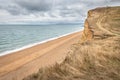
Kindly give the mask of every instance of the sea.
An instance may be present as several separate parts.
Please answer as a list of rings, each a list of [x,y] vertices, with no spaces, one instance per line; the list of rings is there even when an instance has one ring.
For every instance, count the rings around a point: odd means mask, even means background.
[[[83,30],[83,23],[79,24],[60,24],[38,25],[0,25],[0,56],[1,56],[12,53],[13,52],[14,52],[30,47],[35,46],[35,45],[43,43],[51,40],[56,39],[60,37],[68,35],[73,33],[76,32]]]

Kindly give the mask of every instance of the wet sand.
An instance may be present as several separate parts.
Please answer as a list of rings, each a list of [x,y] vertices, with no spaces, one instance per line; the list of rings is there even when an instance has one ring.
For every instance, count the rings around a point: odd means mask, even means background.
[[[69,49],[70,51],[70,46],[73,44],[78,42],[81,36],[82,32],[78,32],[71,34],[54,40],[48,41],[48,42],[37,45],[30,48],[29,48],[16,52],[3,56],[0,56],[0,80],[21,80],[25,77],[33,73],[35,73],[41,68],[42,68],[54,65],[56,63],[61,63],[64,59],[68,53]]]

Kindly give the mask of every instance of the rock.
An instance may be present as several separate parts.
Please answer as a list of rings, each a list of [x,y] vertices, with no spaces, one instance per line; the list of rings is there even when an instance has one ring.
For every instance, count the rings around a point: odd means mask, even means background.
[[[104,7],[93,9],[88,11],[88,15],[86,20],[85,21],[84,26],[84,30],[82,36],[81,42],[91,40],[95,37],[103,37],[105,35],[114,35],[112,36],[120,35],[120,6],[116,6],[118,7]]]
[[[86,18],[84,25],[84,30],[82,36],[82,41],[85,41],[93,39],[93,32],[89,25],[88,21],[87,20]]]

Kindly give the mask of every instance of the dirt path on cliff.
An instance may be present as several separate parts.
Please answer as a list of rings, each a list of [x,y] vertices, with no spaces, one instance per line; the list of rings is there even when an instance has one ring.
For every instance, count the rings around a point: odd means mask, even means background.
[[[101,26],[103,19],[107,16],[102,16],[104,17],[99,18],[96,23],[99,29],[101,29],[103,31],[108,33],[109,34],[113,35],[113,33],[106,29],[102,27],[102,24]]]
[[[109,33],[107,34],[113,35],[120,36],[120,35],[113,33],[110,31],[102,27],[102,22],[107,16],[104,15],[105,13],[101,16],[100,15],[100,19],[99,17],[96,23],[99,29],[103,31]]]

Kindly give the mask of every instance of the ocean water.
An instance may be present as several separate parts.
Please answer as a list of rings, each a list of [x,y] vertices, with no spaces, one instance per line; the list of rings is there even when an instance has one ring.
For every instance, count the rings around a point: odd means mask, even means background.
[[[37,26],[33,25],[0,25],[0,56],[13,52],[29,47],[33,46],[34,45],[40,44],[40,43],[48,41],[59,37],[64,35],[72,33],[76,31],[79,31],[83,29],[83,25],[81,24],[73,24],[75,25],[71,24],[73,25],[68,24],[68,25],[66,24],[62,25],[64,24],[59,25],[61,24],[57,25],[35,25]]]

